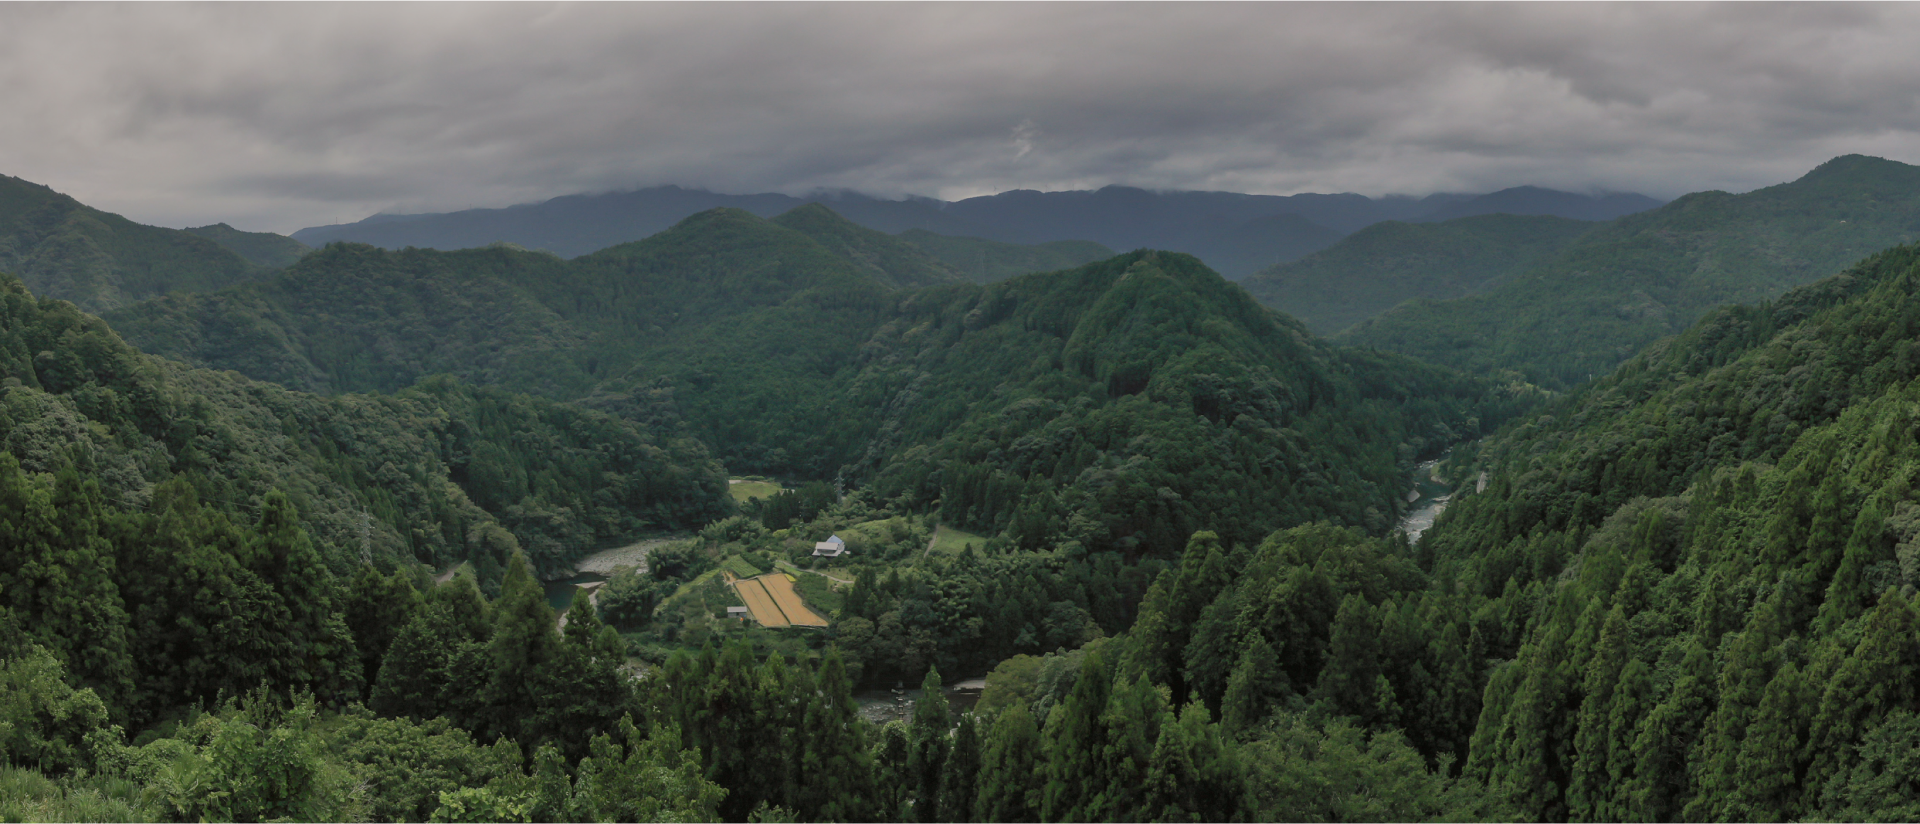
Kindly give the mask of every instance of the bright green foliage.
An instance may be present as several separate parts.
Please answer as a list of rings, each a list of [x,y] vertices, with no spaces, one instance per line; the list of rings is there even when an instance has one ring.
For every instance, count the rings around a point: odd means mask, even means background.
[[[405,719],[377,718],[362,714],[345,714],[334,727],[323,731],[328,749],[351,766],[358,780],[365,783],[373,821],[424,821],[441,806],[440,795],[519,773],[521,758],[517,748],[504,740],[491,747],[476,744],[468,733],[442,718],[420,723]]]
[[[530,822],[534,800],[530,792],[505,792],[490,785],[485,787],[468,787],[441,793],[439,797],[440,805],[428,820],[435,822]]]
[[[284,710],[264,693],[255,692],[242,701],[229,701],[218,715],[204,715],[182,730],[179,737],[193,748],[158,770],[148,790],[161,799],[168,815],[175,820],[254,821],[281,819],[304,821],[345,820],[359,813],[366,801],[349,769],[325,757],[317,730],[317,711],[311,698],[301,698]]]
[[[1369,739],[1363,731],[1344,721],[1314,722],[1298,715],[1277,719],[1268,733],[1246,747],[1242,757],[1247,760],[1249,818],[1266,821],[1360,821],[1500,820],[1514,817],[1473,782],[1447,778],[1444,770],[1432,773],[1398,733],[1381,733]]]
[[[678,731],[657,728],[644,739],[629,719],[622,719],[616,731],[624,745],[604,734],[593,737],[589,756],[580,761],[569,820],[687,822],[718,821],[719,804],[728,791],[704,779],[696,752],[678,749]]]
[[[9,654],[0,664],[0,756],[6,763],[56,774],[90,766],[91,758],[82,742],[91,733],[106,725],[108,710],[99,697],[90,689],[76,690],[66,682],[67,672],[56,656],[42,647],[35,646]]]

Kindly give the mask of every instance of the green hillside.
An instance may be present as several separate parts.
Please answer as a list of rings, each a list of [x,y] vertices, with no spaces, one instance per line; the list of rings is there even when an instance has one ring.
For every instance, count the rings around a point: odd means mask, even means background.
[[[1449,300],[1415,300],[1343,332],[1341,342],[1398,351],[1476,373],[1512,368],[1541,386],[1566,387],[1605,373],[1655,339],[1681,331],[1714,305],[1768,299],[1788,289],[1835,273],[1867,253],[1920,236],[1920,167],[1854,155],[1831,160],[1796,181],[1740,195],[1712,192],[1689,195],[1660,208],[1618,219],[1585,234],[1556,256],[1479,295]]]
[[[269,268],[282,268],[293,263],[309,251],[309,247],[291,238],[273,233],[240,231],[224,223],[201,227],[189,228],[182,231],[211,240],[257,265]]]
[[[110,499],[143,507],[160,485],[186,483],[203,496],[248,510],[273,488],[284,489],[322,546],[322,556],[341,573],[368,559],[437,565],[470,557],[479,523],[502,522],[543,569],[606,542],[623,540],[653,526],[698,524],[726,510],[724,477],[699,445],[671,427],[652,429],[583,409],[439,378],[391,395],[319,397],[223,372],[196,369],[136,352],[98,320],[55,301],[34,298],[15,280],[5,284],[4,360],[8,413],[0,423],[0,446],[32,472],[84,471]]]
[[[1450,509],[1420,549],[1437,576],[1457,581],[1475,602],[1492,665],[1465,765],[1527,818],[1791,820],[1902,817],[1912,801],[1890,782],[1902,767],[1916,707],[1915,591],[1909,545],[1915,534],[1913,409],[1920,393],[1911,339],[1920,325],[1920,249],[1908,245],[1874,256],[1845,273],[1756,306],[1721,309],[1591,387],[1490,439],[1474,462],[1492,482]]]
[[[180,290],[209,292],[258,277],[264,270],[212,240],[182,231],[141,225],[118,216],[92,209],[46,187],[0,175],[0,272],[12,272],[37,294],[69,300],[89,311],[100,311]]]
[[[1383,532],[1403,508],[1398,486],[1411,461],[1476,432],[1523,404],[1487,386],[1401,358],[1331,349],[1185,255],[1139,254],[987,286],[956,283],[896,293],[871,272],[892,267],[891,282],[917,282],[939,273],[913,248],[811,206],[771,222],[732,209],[702,213],[655,237],[570,261],[507,249],[390,252],[339,243],[309,255],[279,278],[214,295],[175,295],[109,316],[132,340],[167,356],[315,391],[392,391],[435,372],[571,401],[641,422],[682,422],[734,472],[873,483],[879,497],[917,510],[935,506],[958,526],[995,534],[1019,526],[1029,548],[1049,541],[1076,511],[1090,519],[1077,536],[1089,548],[1175,550],[1206,517],[1230,519],[1223,531],[1249,541],[1279,525],[1325,519]],[[1233,454],[1201,466],[1193,456],[1222,449]]]
[[[890,289],[911,288],[958,280],[961,276],[947,265],[916,245],[890,235],[855,224],[820,204],[806,204],[772,219],[773,224],[800,232],[855,266],[857,272]]]
[[[938,260],[962,278],[977,283],[992,283],[1020,274],[1071,268],[1113,256],[1113,250],[1089,241],[1057,241],[1034,245],[1013,244],[979,238],[946,236],[919,229],[910,229],[899,234],[899,238],[918,247]]]
[[[862,347],[871,357],[851,385],[891,384],[876,439],[853,469],[857,478],[873,467],[875,494],[917,505],[938,504],[943,522],[985,534],[1009,533],[1024,548],[1041,548],[1065,535],[1091,549],[1172,552],[1196,529],[1212,528],[1237,540],[1254,540],[1280,526],[1325,519],[1384,533],[1404,506],[1401,485],[1410,461],[1478,430],[1478,416],[1500,417],[1508,402],[1481,383],[1407,361],[1330,348],[1289,319],[1268,311],[1189,255],[1140,251],[1069,271],[1024,276],[997,284],[925,291]]]
[[[1271,267],[1240,283],[1263,304],[1296,317],[1317,334],[1330,335],[1411,299],[1443,300],[1483,292],[1554,255],[1597,224],[1558,217],[1489,214],[1435,223],[1384,222],[1373,224],[1304,259]]]

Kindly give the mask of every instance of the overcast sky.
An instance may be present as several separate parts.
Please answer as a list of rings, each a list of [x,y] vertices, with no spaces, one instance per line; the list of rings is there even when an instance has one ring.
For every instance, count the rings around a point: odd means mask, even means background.
[[[0,169],[142,222],[178,227],[224,221],[244,229],[286,232],[386,211],[444,211],[670,183],[736,193],[841,188],[952,199],[1016,188],[1072,189],[1108,184],[1268,193],[1489,191],[1518,184],[1673,196],[1706,188],[1742,191],[1795,178],[1829,157],[1856,152],[1920,163],[1920,5],[1446,4],[650,4],[0,5]]]

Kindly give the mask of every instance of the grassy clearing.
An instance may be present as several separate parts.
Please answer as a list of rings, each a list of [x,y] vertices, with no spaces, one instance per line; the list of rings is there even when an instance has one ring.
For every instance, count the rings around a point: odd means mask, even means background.
[[[976,550],[984,550],[987,538],[983,536],[942,525],[937,529],[933,539],[932,551],[937,552],[959,552],[970,543]]]
[[[833,588],[826,577],[818,574],[803,572],[795,575],[794,588],[804,603],[815,612],[823,616],[832,616],[843,608],[846,596]]]
[[[784,489],[778,484],[772,482],[751,480],[731,479],[729,483],[729,491],[736,503],[744,503],[751,499],[758,498],[770,498]]]
[[[732,555],[725,558],[720,564],[721,568],[731,572],[738,578],[748,578],[760,575],[765,571],[759,569],[744,557],[739,555]]]

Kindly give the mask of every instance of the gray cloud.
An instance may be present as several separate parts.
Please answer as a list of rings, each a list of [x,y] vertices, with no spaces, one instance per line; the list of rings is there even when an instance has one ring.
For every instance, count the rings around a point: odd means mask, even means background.
[[[1920,7],[1907,5],[1465,4],[650,4],[0,5],[0,169],[141,221],[178,226],[225,220],[243,228],[283,231],[390,210],[438,210],[503,205],[576,192],[673,183],[736,192],[833,188],[954,198],[1015,188],[1079,188],[1113,184],[1271,193],[1484,191],[1522,183],[1670,196],[1710,187],[1740,191],[1793,178],[1835,154],[1858,152],[1920,162]]]

